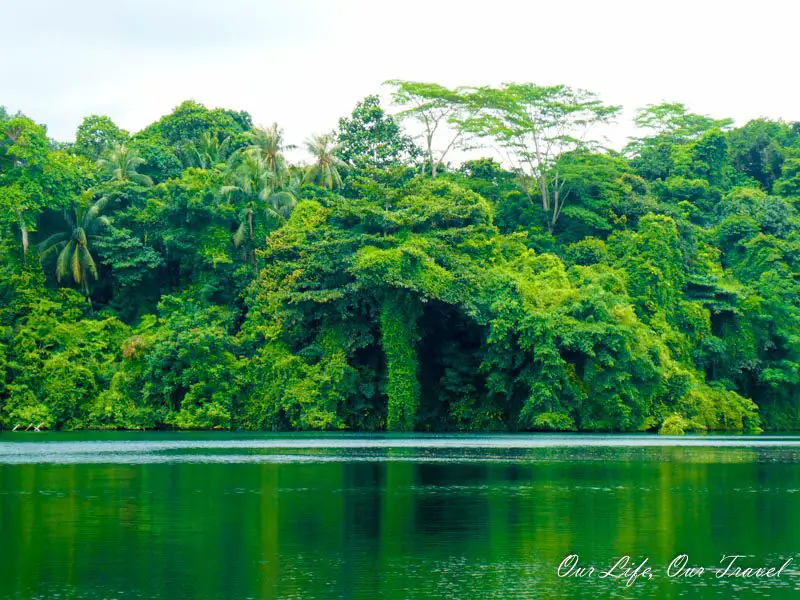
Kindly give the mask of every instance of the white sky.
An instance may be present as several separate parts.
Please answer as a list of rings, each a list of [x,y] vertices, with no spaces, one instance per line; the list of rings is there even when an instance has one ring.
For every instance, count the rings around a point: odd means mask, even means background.
[[[209,106],[250,111],[256,123],[280,122],[290,143],[299,143],[312,133],[328,131],[366,95],[382,92],[381,82],[391,78],[431,81],[453,86],[495,84],[507,81],[530,81],[540,84],[563,83],[592,90],[608,102],[627,108],[611,138],[616,146],[631,132],[629,121],[635,108],[664,100],[684,102],[695,112],[734,118],[740,124],[759,116],[800,121],[800,80],[798,76],[800,3],[792,0],[727,1],[695,0],[536,0],[476,2],[469,0],[180,0],[0,0],[0,104],[47,124],[52,137],[70,141],[83,115],[108,114],[119,126],[136,132],[190,97]]]

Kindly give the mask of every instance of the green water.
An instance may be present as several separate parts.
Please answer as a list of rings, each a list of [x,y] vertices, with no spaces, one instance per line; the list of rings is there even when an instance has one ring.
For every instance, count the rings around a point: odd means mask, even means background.
[[[172,599],[273,598],[313,599],[646,598],[800,597],[800,438],[709,437],[678,440],[644,436],[247,436],[230,434],[36,434],[0,433],[0,598]],[[718,567],[722,555],[739,554],[742,567],[775,566],[794,560],[777,579],[717,579],[711,570],[696,579],[667,578],[666,565],[683,552],[692,566]],[[583,565],[605,570],[625,554],[637,563],[647,557],[653,575],[626,586],[626,580],[558,577],[559,562],[577,552]]]

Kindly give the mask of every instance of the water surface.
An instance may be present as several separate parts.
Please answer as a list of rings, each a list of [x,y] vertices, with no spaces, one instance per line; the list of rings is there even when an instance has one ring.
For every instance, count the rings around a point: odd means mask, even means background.
[[[698,437],[538,435],[492,436],[425,436],[96,433],[87,434],[5,433],[0,434],[0,598],[172,599],[273,598],[321,599],[564,598],[664,598],[797,597],[800,589],[800,436],[718,436]],[[718,579],[710,572],[696,579],[667,578],[665,568],[680,553],[687,553],[691,565],[717,568],[722,555],[739,554],[741,566],[779,566],[790,557],[794,561],[778,579]],[[557,565],[572,552],[602,571],[627,554],[637,563],[647,558],[654,575],[626,586],[625,580],[557,577]]]

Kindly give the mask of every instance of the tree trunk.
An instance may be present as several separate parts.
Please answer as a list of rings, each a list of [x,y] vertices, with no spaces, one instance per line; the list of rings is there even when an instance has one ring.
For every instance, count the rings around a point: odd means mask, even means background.
[[[16,209],[16,215],[18,219],[21,233],[21,238],[23,250],[23,257],[27,256],[29,244],[29,234],[28,229],[26,224],[21,209]]]
[[[542,198],[542,205],[545,213],[548,213],[550,209],[550,203],[549,192],[546,180],[542,177],[539,177],[538,180],[540,191]]]
[[[552,234],[555,227],[560,214],[560,202],[559,191],[555,189],[553,198],[552,217],[550,220],[549,232]]]
[[[436,163],[434,159],[434,155],[432,147],[432,136],[429,132],[426,139],[427,143],[427,150],[429,159],[431,163],[431,172],[432,178],[435,178],[437,173],[436,170]]]
[[[88,303],[89,303],[90,308],[90,310],[92,306],[92,302],[89,289],[88,283],[85,277],[84,278],[82,287]]]

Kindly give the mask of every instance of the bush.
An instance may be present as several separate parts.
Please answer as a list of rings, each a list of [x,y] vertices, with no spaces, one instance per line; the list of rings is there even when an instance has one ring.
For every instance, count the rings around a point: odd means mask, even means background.
[[[673,414],[664,421],[659,431],[659,434],[664,435],[684,435],[690,427],[690,423],[683,417],[679,414]]]

